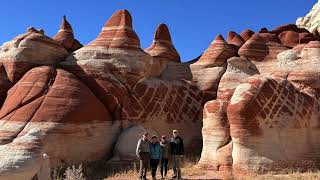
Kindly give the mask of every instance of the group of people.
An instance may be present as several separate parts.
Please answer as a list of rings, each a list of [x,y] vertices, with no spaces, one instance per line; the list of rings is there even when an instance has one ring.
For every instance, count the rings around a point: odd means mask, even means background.
[[[136,153],[140,161],[139,178],[141,180],[146,180],[147,170],[150,162],[151,173],[153,180],[157,179],[156,178],[157,167],[160,161],[160,168],[161,178],[163,179],[167,176],[169,160],[171,164],[172,162],[174,175],[171,179],[181,179],[181,161],[184,154],[184,149],[183,140],[178,134],[178,130],[173,130],[173,137],[169,140],[166,139],[168,138],[164,135],[161,136],[161,140],[159,143],[157,136],[155,135],[152,136],[150,142],[148,138],[148,133],[144,133],[141,139],[140,138],[137,144]]]

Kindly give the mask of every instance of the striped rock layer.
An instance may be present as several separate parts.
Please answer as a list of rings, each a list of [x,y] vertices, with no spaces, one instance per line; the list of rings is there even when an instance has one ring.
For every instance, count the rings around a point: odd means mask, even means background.
[[[202,151],[201,158],[199,162],[200,166],[216,170],[217,171],[224,171],[232,169],[232,139],[230,135],[230,126],[227,115],[227,108],[230,100],[237,86],[244,82],[247,78],[254,75],[259,73],[255,65],[246,59],[238,57],[234,57],[227,60],[228,64],[227,69],[220,80],[217,94],[217,98],[218,99],[206,102],[203,112],[203,129],[202,127],[203,142],[204,146]]]
[[[235,32],[229,32],[228,43],[220,34],[200,57],[186,63],[181,63],[180,58],[173,45],[168,29],[165,25],[160,25],[157,30],[152,45],[145,51],[140,48],[140,40],[133,29],[132,18],[128,10],[119,10],[110,17],[95,40],[76,51],[71,50],[75,41],[70,24],[64,19],[55,40],[44,35],[44,31],[29,28],[27,33],[19,36],[0,47],[0,96],[2,103],[0,111],[0,179],[15,179],[33,177],[47,167],[48,161],[42,153],[49,155],[51,167],[67,164],[81,163],[105,158],[119,161],[136,159],[134,151],[134,143],[128,143],[128,150],[123,148],[128,140],[135,140],[142,131],[170,136],[172,129],[178,129],[184,140],[187,152],[196,152],[203,149],[199,165],[217,170],[252,171],[260,171],[294,165],[298,167],[307,166],[319,158],[318,123],[319,73],[320,45],[318,39],[320,34],[312,34],[304,29],[291,24],[281,26],[271,31],[265,28],[256,33],[247,29],[239,35]]]
[[[82,47],[82,46],[79,41],[74,38],[74,35],[73,30],[71,26],[67,20],[65,16],[63,16],[63,20],[62,20],[58,33],[52,38],[55,40],[61,45],[69,52],[72,52]]]
[[[207,49],[202,55],[198,61],[199,63],[210,64],[214,63],[215,64],[219,65],[225,63],[228,58],[235,56],[236,52],[236,49],[225,41],[223,37],[220,35],[218,35]]]
[[[151,45],[146,49],[145,50],[148,54],[154,57],[175,62],[180,62],[180,56],[173,45],[169,31],[168,27],[164,24],[160,24],[157,29],[154,36],[154,39]]]
[[[86,46],[88,46],[110,48],[120,48],[135,49],[139,49],[140,47],[140,41],[133,29],[132,22],[132,18],[130,14],[127,10],[120,10],[116,12],[115,12],[105,24],[97,38]]]

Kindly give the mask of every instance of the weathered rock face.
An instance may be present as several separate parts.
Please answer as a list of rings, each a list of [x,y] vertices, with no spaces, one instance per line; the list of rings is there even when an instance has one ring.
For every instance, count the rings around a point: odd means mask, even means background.
[[[319,24],[320,16],[319,18],[320,12],[320,1],[318,1],[313,7],[309,13],[304,17],[301,17],[297,19],[296,24],[300,27],[308,29],[311,32],[319,32]]]
[[[90,90],[73,75],[63,70],[47,66],[41,66],[33,69],[26,73],[20,81],[8,91],[8,96],[0,113],[1,120],[0,135],[1,133],[0,144],[5,145],[13,143],[16,138],[27,133],[32,129],[39,128],[47,135],[40,139],[43,143],[42,147],[43,151],[50,155],[53,166],[63,163],[71,163],[84,161],[89,158],[92,159],[98,159],[110,154],[118,133],[120,132],[120,122],[113,122],[110,114],[100,101],[96,98]]]
[[[214,46],[222,49],[210,55],[215,49],[209,49],[207,55],[201,58],[209,60],[201,65],[200,60],[192,64],[180,62],[180,57],[173,45],[169,31],[166,25],[162,24],[157,28],[152,46],[145,51],[141,49],[139,39],[133,29],[131,16],[127,10],[119,10],[107,22],[101,32],[95,40],[74,52],[76,43],[71,26],[64,17],[57,35],[52,39],[44,35],[43,31],[39,31],[31,28],[28,32],[1,46],[1,64],[0,68],[3,97],[4,102],[0,112],[0,148],[7,150],[0,153],[1,161],[0,174],[6,174],[11,177],[12,173],[21,176],[31,177],[37,173],[42,166],[42,153],[49,154],[51,167],[63,164],[69,164],[95,160],[103,158],[111,158],[112,153],[116,153],[112,160],[131,160],[136,158],[134,150],[136,139],[132,141],[129,149],[123,151],[123,146],[131,136],[137,137],[141,135],[141,128],[157,134],[171,135],[173,129],[178,129],[184,140],[187,152],[201,150],[202,137],[201,133],[202,123],[202,107],[207,100],[212,100],[216,95],[218,83],[227,65],[226,60],[237,52],[230,45],[221,38]],[[40,135],[36,134],[31,144],[22,138],[35,129],[41,131]],[[19,171],[13,171],[15,166],[24,167]],[[8,65],[7,61],[13,62],[14,68]],[[141,127],[139,132],[131,127]],[[11,158],[5,158],[5,154],[10,154]],[[211,76],[208,80],[203,78]],[[32,146],[33,141],[37,144]]]
[[[0,81],[1,86],[0,95],[0,101],[1,106],[6,96],[6,92],[24,75],[27,71],[36,66],[43,65],[50,65],[57,64],[64,59],[68,55],[67,51],[63,48],[55,41],[44,35],[43,31],[39,31],[33,28],[29,28],[27,33],[22,35],[18,36],[11,41],[5,43],[1,46],[0,53],[0,74],[1,72]]]
[[[203,112],[203,126],[202,130],[203,140],[203,144],[204,144],[199,164],[204,167],[208,167],[215,170],[219,171],[228,170],[232,169],[232,138],[230,134],[230,126],[227,115],[227,108],[230,100],[237,86],[243,82],[249,77],[256,74],[259,74],[259,72],[255,65],[246,59],[238,57],[233,57],[228,60],[228,66],[226,71],[222,77],[219,84],[218,90],[217,99],[212,101],[209,101],[205,104]]]
[[[180,56],[174,47],[168,27],[164,24],[159,25],[149,48],[143,50],[140,46],[140,41],[133,28],[132,18],[127,10],[120,10],[113,14],[105,24],[99,35],[90,43],[81,48],[79,42],[75,39],[71,26],[64,17],[57,35],[52,39],[44,35],[44,31],[30,28],[27,33],[19,36],[0,47],[0,99],[2,106],[0,113],[0,179],[15,179],[32,177],[42,169],[45,163],[42,154],[47,153],[52,167],[64,164],[78,163],[106,158],[118,161],[135,159],[135,144],[142,132],[148,131],[154,134],[171,136],[172,129],[178,129],[184,140],[187,152],[200,151],[203,140],[203,149],[199,165],[217,170],[254,171],[283,167],[296,162],[298,167],[304,162],[310,163],[320,157],[316,150],[320,148],[318,137],[319,129],[319,65],[320,51],[319,32],[312,34],[307,30],[292,24],[283,25],[273,30],[262,28],[257,34],[250,30],[243,31],[240,35],[232,31],[228,35],[227,41],[219,34],[204,53],[193,61],[181,63]],[[292,141],[293,136],[297,142]]]
[[[228,60],[228,65],[218,84],[217,99],[206,103],[203,110],[203,149],[199,165],[218,171],[231,170],[235,172],[259,172],[267,170],[280,170],[285,167],[305,169],[319,162],[320,155],[316,149],[320,148],[319,140],[316,138],[320,132],[319,127],[319,58],[320,42],[318,41],[319,35],[318,31],[311,33],[303,28],[310,28],[305,26],[297,26],[293,24],[287,24],[270,31],[266,28],[262,28],[260,32],[254,34],[250,29],[240,33],[245,42],[240,48],[238,52],[239,57],[233,57]],[[232,31],[229,35],[229,43],[236,34]],[[312,16],[314,22],[316,16]]]
[[[191,64],[191,69],[193,76],[194,81],[196,81],[200,90],[206,91],[205,92],[206,101],[211,99],[216,98],[216,90],[218,86],[221,77],[226,70],[227,62],[226,64],[227,59],[236,55],[236,47],[233,46],[227,43],[221,35],[218,35],[208,48],[200,57],[195,63]]]
[[[277,42],[274,42],[278,40],[271,37],[273,37],[273,36],[267,33],[258,33],[260,34],[255,34],[240,48],[238,54],[239,52],[240,57],[246,58],[253,62],[258,68],[261,74],[269,74],[272,70],[276,68],[277,55],[283,51],[287,50],[288,48]],[[276,35],[275,38],[277,38]]]
[[[9,180],[7,179],[13,180],[32,179],[35,175],[40,179],[50,179],[50,171],[51,171],[49,162],[49,158],[45,155],[43,155],[42,143],[41,138],[42,137],[41,130],[37,129],[32,129],[26,134],[16,139],[11,143],[7,145],[0,145],[1,152],[0,159],[1,160],[0,165],[0,179],[3,180]],[[39,177],[40,172],[43,175]]]
[[[230,132],[233,144],[232,149],[233,169],[243,171],[259,171],[282,168],[294,165],[295,167],[306,168],[305,162],[311,161],[316,161],[320,154],[316,150],[320,143],[317,137],[319,135],[318,124],[319,115],[318,112],[318,102],[314,95],[303,92],[297,89],[286,80],[277,81],[260,76],[255,76],[250,78],[244,83],[238,86],[233,96],[227,109],[227,114],[230,125]]]

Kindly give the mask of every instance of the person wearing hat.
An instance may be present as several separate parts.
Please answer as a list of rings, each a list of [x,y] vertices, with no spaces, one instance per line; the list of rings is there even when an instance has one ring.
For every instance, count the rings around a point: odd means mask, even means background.
[[[168,165],[170,154],[170,144],[167,140],[166,136],[164,134],[161,138],[160,147],[161,145],[161,157],[160,170],[162,179],[164,179],[167,175]]]
[[[136,153],[136,154],[140,161],[139,178],[140,180],[144,180],[148,179],[146,177],[148,165],[149,159],[150,158],[149,155],[150,148],[149,146],[150,142],[148,140],[148,133],[144,133],[141,139],[140,138],[137,144]]]
[[[149,144],[150,150],[149,149],[150,155],[150,163],[152,178],[155,180],[156,178],[156,173],[157,169],[161,156],[161,150],[159,142],[157,140],[157,136],[155,135],[153,135],[151,139],[151,143]]]
[[[172,178],[173,179],[181,179],[182,175],[181,174],[181,164],[182,158],[184,154],[184,148],[183,139],[178,135],[178,131],[177,130],[173,130],[173,136],[170,141],[170,145],[172,158],[173,167],[174,175]]]

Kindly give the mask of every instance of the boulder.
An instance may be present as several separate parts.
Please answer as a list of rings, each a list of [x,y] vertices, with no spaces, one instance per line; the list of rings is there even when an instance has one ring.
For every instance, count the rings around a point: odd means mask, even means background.
[[[284,46],[291,47],[291,48],[299,44],[300,40],[299,33],[298,33],[294,31],[283,31],[283,32],[279,34],[279,39],[280,37],[281,42]]]
[[[259,73],[259,71],[255,65],[247,59],[239,57],[233,57],[227,60],[228,64],[226,71],[221,78],[219,83],[217,95],[217,98],[223,100],[230,100],[235,89],[238,85],[249,77]]]
[[[287,79],[297,87],[301,89],[308,89],[312,88],[313,90],[318,91],[320,87],[318,84],[320,83],[319,80],[320,76],[319,71],[319,53],[320,47],[318,41],[312,41],[300,51],[298,50],[288,50],[283,52],[278,55],[278,63],[279,68],[271,73],[273,76]]]

